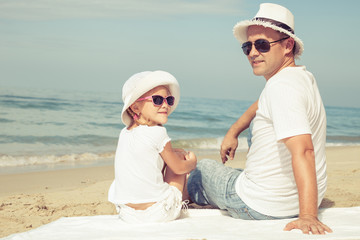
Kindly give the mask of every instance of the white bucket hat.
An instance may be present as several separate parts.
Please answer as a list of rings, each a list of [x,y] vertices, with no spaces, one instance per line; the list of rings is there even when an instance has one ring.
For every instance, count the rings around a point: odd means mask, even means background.
[[[294,17],[292,13],[286,8],[280,5],[271,3],[262,3],[259,10],[255,16],[252,20],[248,20],[242,21],[236,24],[233,29],[233,33],[236,39],[243,43],[247,41],[247,30],[249,26],[254,25],[260,25],[266,27],[271,28],[275,30],[286,34],[295,40],[295,48],[294,57],[297,58],[301,55],[304,49],[304,44],[294,33],[295,28],[294,23]]]
[[[125,83],[122,90],[122,98],[124,106],[123,107],[121,117],[123,123],[127,126],[131,125],[132,120],[131,116],[126,111],[134,102],[144,94],[154,88],[163,85],[168,87],[171,95],[175,97],[174,105],[170,109],[169,115],[174,111],[177,106],[179,102],[180,96],[180,88],[178,82],[174,76],[167,72],[163,71],[146,71],[138,73],[131,76]]]

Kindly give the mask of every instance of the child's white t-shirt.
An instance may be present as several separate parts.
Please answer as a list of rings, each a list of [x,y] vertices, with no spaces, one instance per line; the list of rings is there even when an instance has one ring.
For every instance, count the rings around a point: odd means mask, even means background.
[[[115,204],[139,203],[156,202],[164,199],[169,186],[163,179],[162,170],[164,166],[164,162],[160,155],[166,144],[170,139],[165,128],[161,126],[151,126],[141,125],[131,130],[125,128],[121,130],[115,157],[115,179],[111,185],[109,190],[108,197],[109,201]]]
[[[281,139],[303,134],[311,134],[314,147],[318,188],[318,204],[320,204],[325,193],[327,180],[326,173],[325,149],[326,137],[326,115],[320,94],[315,80],[312,74],[306,70],[304,66],[285,68],[268,80],[265,87],[260,96],[256,115],[253,120],[252,137],[252,144],[247,156],[246,167],[237,180],[236,185],[236,190],[241,199],[251,208],[263,214],[273,216],[287,216],[299,214],[299,205],[298,192],[293,173],[291,154]]]

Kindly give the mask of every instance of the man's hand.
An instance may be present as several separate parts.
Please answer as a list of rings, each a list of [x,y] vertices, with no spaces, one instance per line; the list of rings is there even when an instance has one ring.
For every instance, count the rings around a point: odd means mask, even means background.
[[[331,233],[332,231],[329,227],[319,221],[316,217],[308,215],[308,216],[299,217],[299,219],[293,221],[289,223],[288,223],[284,229],[285,231],[289,231],[293,229],[299,229],[305,234],[310,234],[308,233],[317,234],[321,234],[321,235],[325,234],[325,232]]]
[[[255,116],[258,108],[258,101],[255,101],[244,113],[230,128],[225,136],[220,149],[220,153],[223,164],[225,164],[228,159],[227,155],[228,156],[229,156],[231,160],[233,160],[235,155],[235,152],[238,146],[238,136],[239,136],[241,132],[248,128],[251,122]]]
[[[238,146],[238,139],[237,137],[235,138],[227,134],[226,134],[221,145],[220,152],[221,158],[224,165],[228,159],[227,155],[228,156],[229,156],[231,160],[233,160],[235,155],[235,152]]]

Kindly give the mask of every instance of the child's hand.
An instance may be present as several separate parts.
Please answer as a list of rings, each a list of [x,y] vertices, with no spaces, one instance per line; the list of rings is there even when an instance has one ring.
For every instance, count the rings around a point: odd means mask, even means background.
[[[191,170],[195,169],[197,161],[197,159],[196,155],[192,152],[191,151],[187,152],[183,149],[176,148],[172,150],[183,160],[188,161],[191,166]]]
[[[180,159],[185,160],[186,160],[185,156],[188,154],[184,149],[176,148],[174,148],[173,151],[177,154]]]
[[[173,148],[172,149],[171,142],[168,142],[165,146],[163,151],[160,154],[162,158],[169,168],[176,174],[180,175],[189,173],[191,171],[196,168],[197,160],[196,155],[192,152],[188,152],[183,149],[179,149]]]
[[[185,156],[185,160],[191,162],[193,164],[193,168],[191,169],[195,169],[197,161],[197,157],[196,156],[193,152],[189,151]]]
[[[187,152],[185,156],[185,160],[190,161],[197,161],[196,155],[192,152],[190,151],[188,152]]]

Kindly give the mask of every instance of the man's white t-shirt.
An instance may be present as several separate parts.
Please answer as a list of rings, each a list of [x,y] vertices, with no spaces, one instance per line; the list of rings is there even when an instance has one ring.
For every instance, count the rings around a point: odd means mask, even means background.
[[[251,208],[263,214],[277,217],[295,215],[299,213],[299,207],[298,192],[293,173],[291,154],[285,145],[281,140],[293,136],[305,134],[311,134],[314,148],[318,189],[318,204],[320,204],[325,194],[327,180],[326,173],[326,158],[325,154],[326,132],[326,114],[314,76],[303,66],[285,68],[268,80],[260,96],[256,115],[253,120],[252,137],[252,144],[248,153],[245,169],[238,178],[236,184],[236,190],[241,199]]]
[[[115,157],[115,179],[111,185],[109,190],[108,197],[109,201],[115,204],[139,203],[156,202],[164,199],[167,195],[167,191],[169,187],[168,183],[164,182],[162,172],[164,166],[164,162],[160,155],[166,144],[170,139],[165,128],[161,126],[151,126],[141,125],[131,130],[125,128],[121,130]]]

